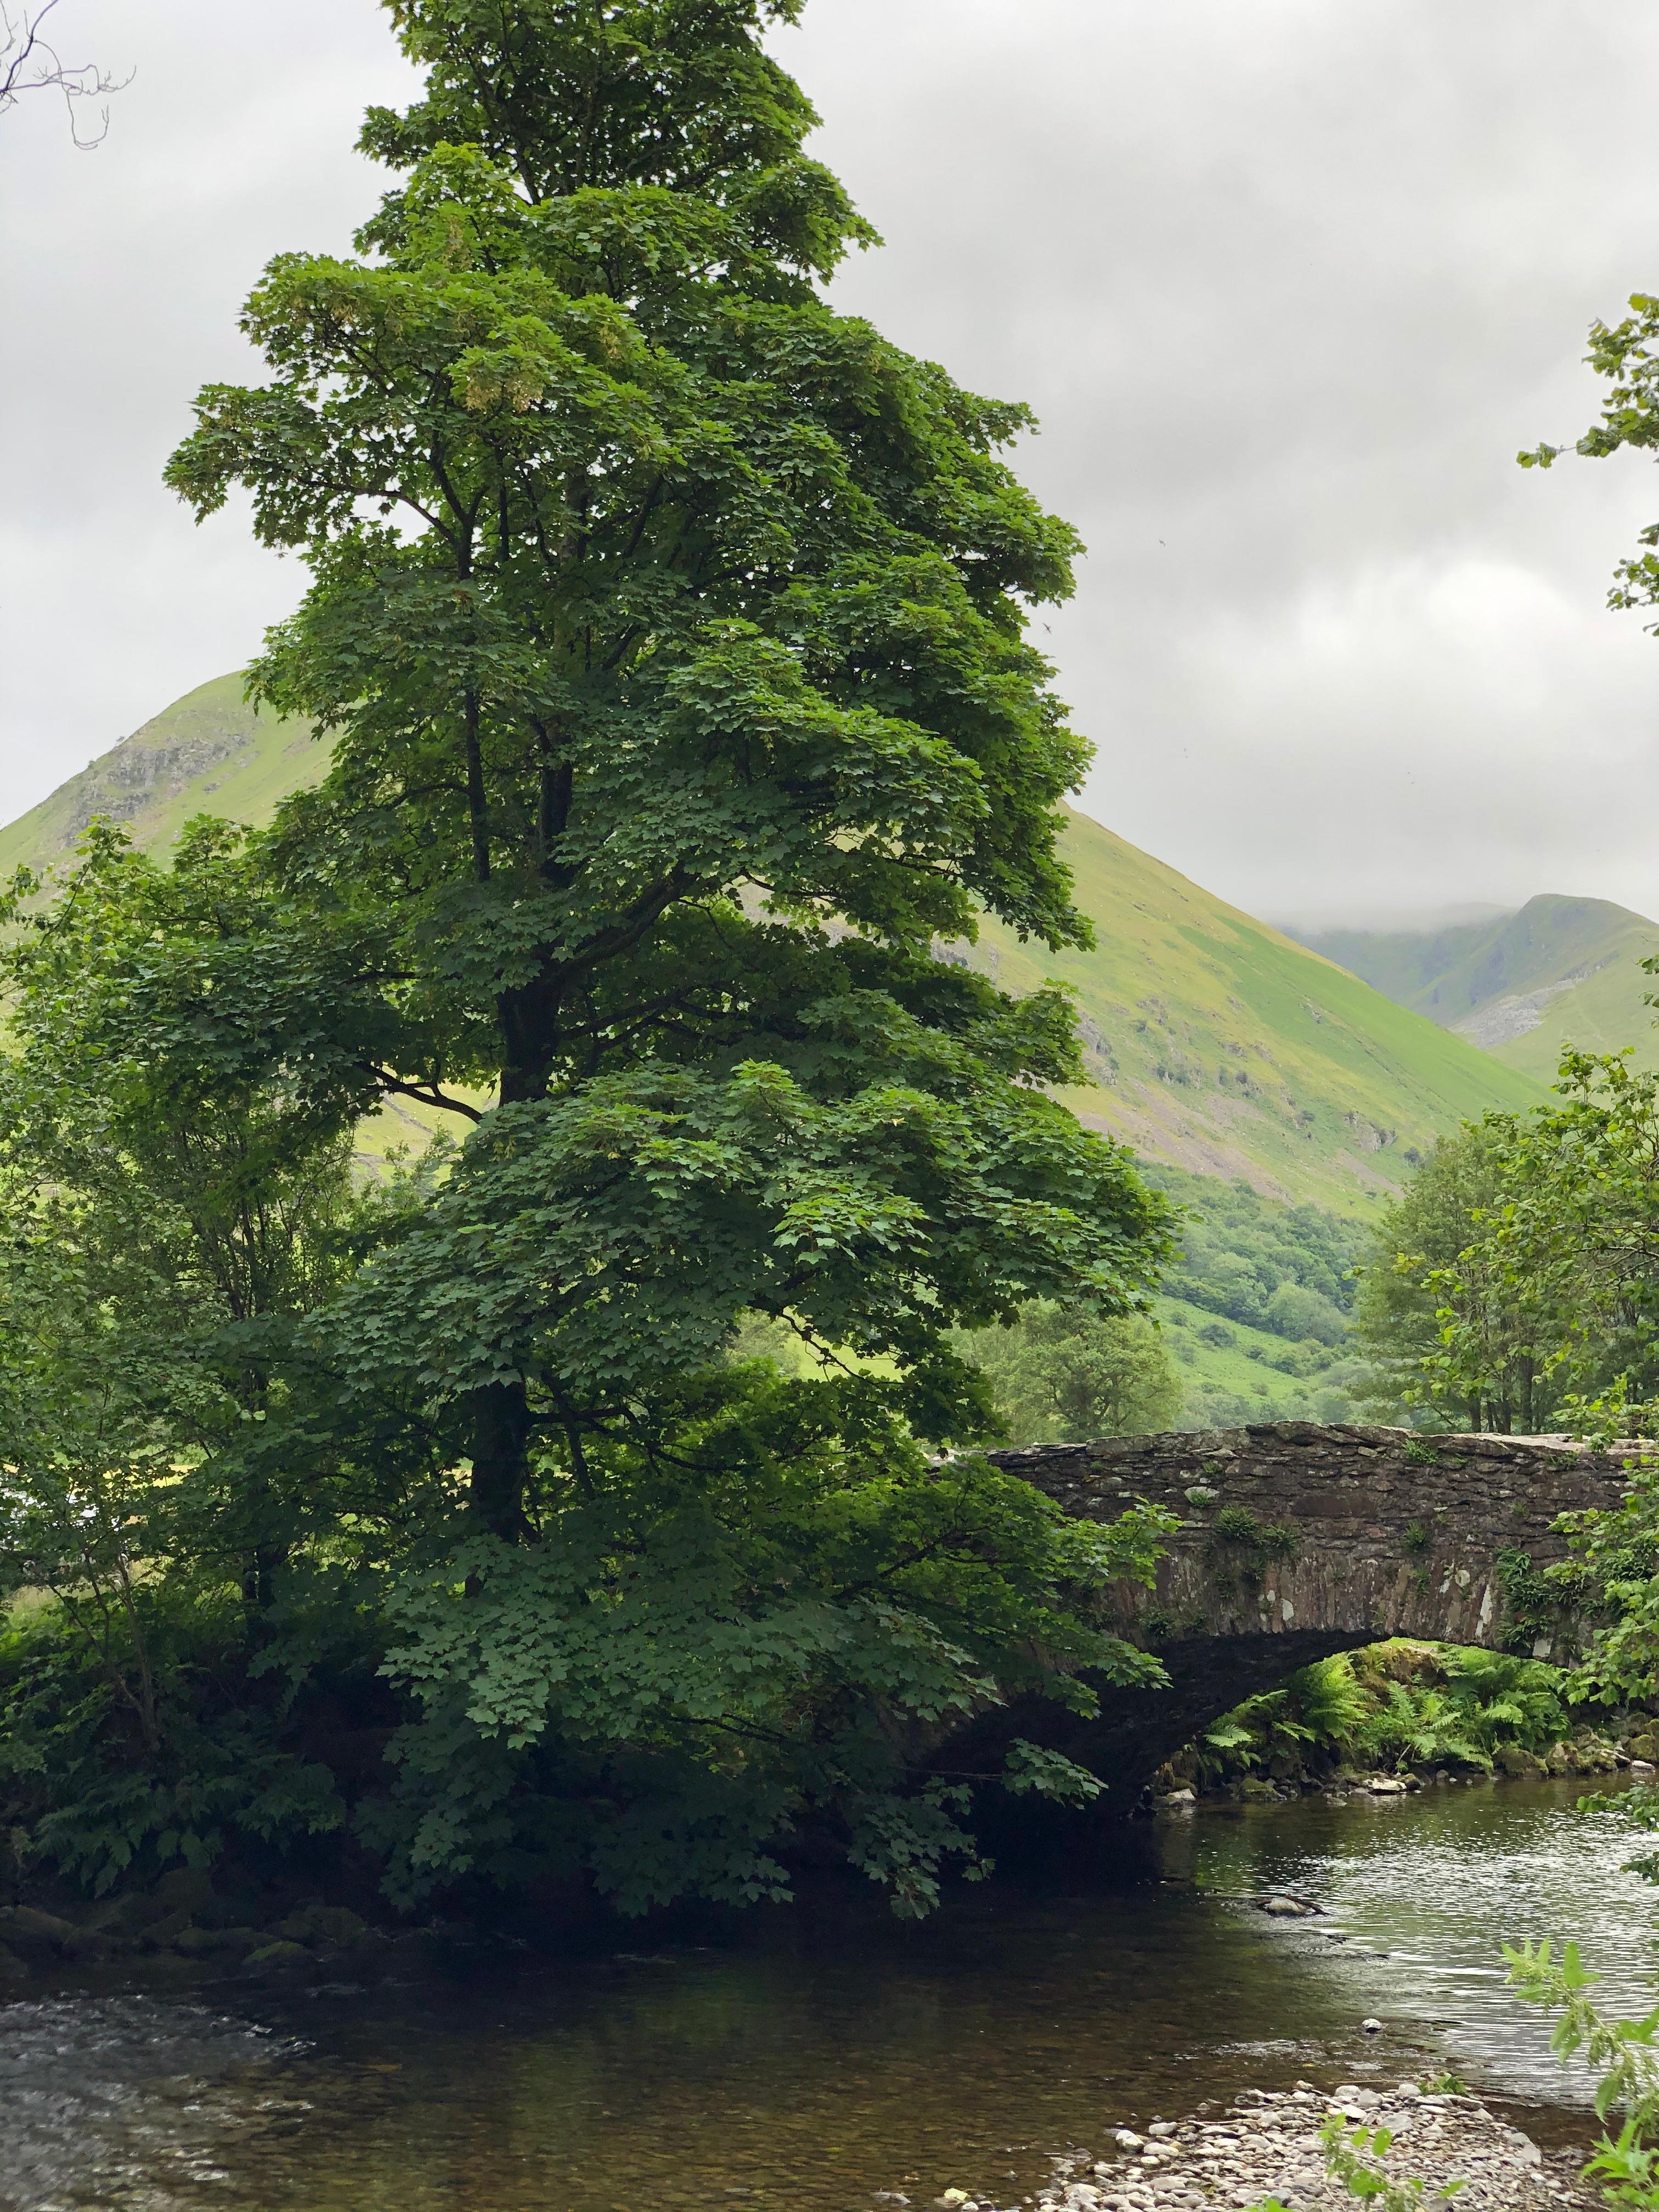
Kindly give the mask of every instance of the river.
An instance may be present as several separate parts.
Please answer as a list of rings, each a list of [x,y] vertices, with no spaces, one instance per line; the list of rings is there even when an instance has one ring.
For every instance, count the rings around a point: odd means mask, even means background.
[[[1159,1818],[1152,1876],[1117,1892],[1039,1898],[987,1887],[916,1930],[870,1915],[816,1929],[782,1912],[757,1922],[735,1948],[672,1948],[611,1960],[415,1973],[361,1990],[343,1983],[278,1996],[222,1984],[143,1992],[87,1984],[0,2007],[0,2206],[15,2212],[874,2212],[881,2191],[922,2203],[953,2185],[1011,2205],[1048,2177],[1053,2155],[1246,2086],[1395,2079],[1449,2066],[1515,2104],[1536,2133],[1585,2139],[1587,2084],[1556,2067],[1544,2023],[1504,1986],[1500,1941],[1572,1932],[1619,2011],[1649,2008],[1659,1895],[1621,1868],[1633,1839],[1617,1816],[1576,1814],[1577,1784],[1443,1787],[1415,1797],[1213,1810]],[[1271,1921],[1250,1900],[1278,1883],[1292,1883],[1326,1908],[1320,1919]]]

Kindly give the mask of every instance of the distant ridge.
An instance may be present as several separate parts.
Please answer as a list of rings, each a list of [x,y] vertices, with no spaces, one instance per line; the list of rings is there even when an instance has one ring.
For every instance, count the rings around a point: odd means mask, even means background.
[[[1232,908],[1083,814],[1067,811],[1062,847],[1076,877],[1078,902],[1094,921],[1099,941],[1093,951],[1054,953],[988,921],[974,944],[939,947],[941,957],[973,963],[1020,992],[1053,976],[1075,988],[1091,1083],[1066,1094],[1082,1119],[1124,1138],[1145,1155],[1207,1175],[1246,1181],[1265,1196],[1364,1212],[1399,1185],[1438,1133],[1492,1108],[1522,1109],[1544,1097],[1540,1085],[1280,932]],[[100,813],[125,823],[137,844],[161,854],[195,812],[263,823],[285,792],[319,780],[329,756],[305,726],[254,713],[242,700],[240,678],[229,675],[179,700],[0,834],[0,873],[63,861],[88,820]]]
[[[1207,1175],[1246,1181],[1267,1197],[1307,1199],[1350,1212],[1400,1188],[1437,1135],[1491,1109],[1521,1110],[1542,1101],[1542,1087],[1270,927],[1231,906],[1083,814],[1068,809],[1061,848],[1076,877],[1078,903],[1097,925],[1097,949],[1055,953],[987,922],[976,946],[949,949],[1022,991],[1052,975],[1076,988],[1091,1086],[1066,1094],[1080,1116],[1124,1138],[1145,1154]]]
[[[1645,995],[1657,987],[1638,963],[1659,952],[1659,924],[1609,901],[1542,894],[1515,913],[1431,931],[1292,930],[1298,941],[1345,967],[1401,1005],[1422,1012],[1517,1069],[1547,1081],[1568,1043],[1595,1052],[1634,1048],[1638,1065],[1659,1066],[1659,1046]]]

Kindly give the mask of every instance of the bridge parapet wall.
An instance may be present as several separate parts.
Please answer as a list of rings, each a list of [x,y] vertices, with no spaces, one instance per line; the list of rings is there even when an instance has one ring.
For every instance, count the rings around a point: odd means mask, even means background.
[[[1491,1645],[1511,1641],[1515,1626],[1505,1589],[1520,1556],[1541,1567],[1566,1555],[1554,1524],[1563,1511],[1617,1505],[1627,1490],[1629,1459],[1638,1447],[1595,1452],[1568,1438],[1462,1435],[1427,1437],[1392,1427],[1283,1423],[1224,1431],[1104,1439],[1077,1445],[1042,1445],[992,1455],[1076,1515],[1106,1521],[1141,1497],[1182,1516],[1153,1593],[1123,1587],[1113,1595],[1119,1626],[1138,1642],[1318,1635],[1335,1647],[1397,1634]],[[1538,1637],[1538,1656],[1548,1656],[1555,1638]]]

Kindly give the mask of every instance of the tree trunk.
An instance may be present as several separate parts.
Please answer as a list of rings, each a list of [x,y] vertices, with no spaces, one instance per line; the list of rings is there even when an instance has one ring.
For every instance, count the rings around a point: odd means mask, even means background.
[[[269,1477],[257,1462],[240,1489],[240,1516],[247,1546],[243,1553],[240,1589],[246,1627],[251,1643],[257,1645],[268,1640],[267,1625],[274,1598],[274,1579],[287,1562],[288,1547],[270,1538],[276,1508]],[[246,1370],[246,1387],[241,1395],[244,1410],[263,1414],[269,1405],[270,1377],[263,1369]],[[252,1300],[242,1310],[232,1306],[239,1321],[258,1308]]]
[[[468,1511],[478,1528],[510,1544],[518,1541],[523,1532],[523,1496],[528,1474],[528,1448],[531,1419],[524,1382],[520,1379],[489,1387],[476,1395],[473,1405],[473,1449]]]
[[[468,1508],[475,1525],[509,1544],[520,1541],[525,1532],[523,1502],[528,1475],[528,1445],[532,1424],[525,1382],[520,1378],[477,1392],[473,1402],[473,1450]],[[535,989],[520,988],[502,994],[496,1004],[504,1054],[497,1094],[502,1105],[544,1096],[550,1040],[541,1034],[556,1024],[556,1000],[544,1007]],[[464,700],[467,792],[475,879],[487,884],[491,873],[490,833],[478,694],[469,688]],[[543,859],[548,837],[562,828],[568,803],[568,787],[562,804],[544,770],[541,799]]]

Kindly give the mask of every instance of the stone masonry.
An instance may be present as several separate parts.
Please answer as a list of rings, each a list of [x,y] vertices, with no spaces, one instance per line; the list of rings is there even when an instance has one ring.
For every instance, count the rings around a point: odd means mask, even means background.
[[[1153,1590],[1120,1585],[1110,1600],[1116,1626],[1132,1642],[1155,1650],[1171,1679],[1164,1690],[1103,1691],[1100,1716],[1086,1720],[1040,1707],[986,1717],[952,1746],[953,1759],[990,1765],[1009,1737],[1024,1735],[1064,1751],[1112,1784],[1120,1806],[1173,1753],[1232,1705],[1316,1659],[1395,1635],[1512,1647],[1518,1632],[1511,1601],[1518,1573],[1564,1559],[1567,1546],[1554,1524],[1565,1511],[1616,1505],[1625,1494],[1632,1447],[1597,1453],[1564,1437],[1419,1437],[1396,1428],[1285,1424],[1026,1448],[991,1455],[1077,1515],[1107,1521],[1141,1498],[1181,1516]],[[1559,1617],[1528,1624],[1525,1643],[1539,1657],[1564,1656],[1573,1625]]]

